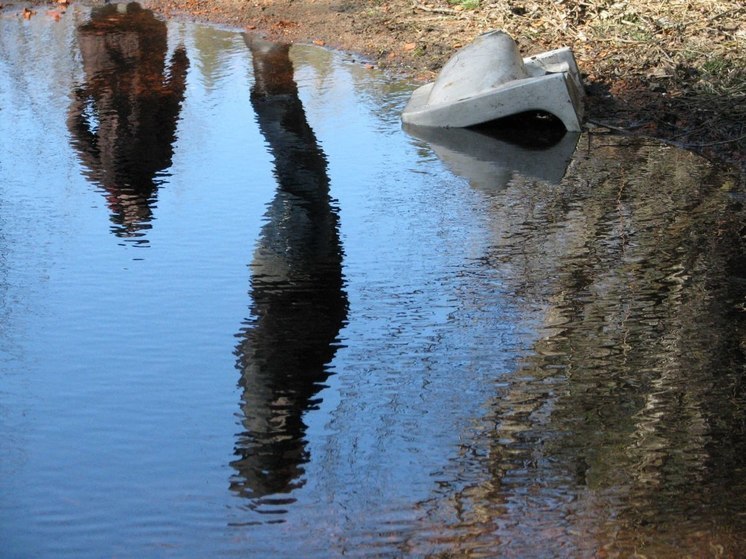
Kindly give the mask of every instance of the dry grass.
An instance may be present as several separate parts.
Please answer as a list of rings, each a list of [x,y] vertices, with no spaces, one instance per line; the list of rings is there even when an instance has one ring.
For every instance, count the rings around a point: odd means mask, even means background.
[[[746,162],[746,7],[739,0],[638,0],[478,0],[431,0],[426,3],[414,0],[411,11],[400,15],[422,29],[424,21],[437,30],[439,23],[459,21],[463,31],[459,36],[502,28],[515,37],[526,54],[567,45],[572,48],[596,98],[591,98],[591,112],[598,123],[628,130],[640,130],[707,154],[713,152],[743,166]]]
[[[635,0],[624,2],[614,2],[610,0],[498,0],[483,2],[472,9],[464,8],[470,0],[451,8],[446,0],[434,4],[413,3],[414,10],[425,10],[446,17],[465,19],[480,32],[498,28],[506,30],[525,44],[536,45],[537,50],[570,44],[581,63],[589,70],[591,79],[599,77],[675,77],[678,67],[702,72],[703,91],[732,94],[734,87],[740,87],[736,92],[744,94],[744,68],[746,64],[746,7],[738,0]],[[717,83],[724,77],[728,77],[727,83]],[[729,72],[730,76],[723,76],[723,70]]]
[[[305,0],[141,0],[167,12],[175,10],[263,30],[280,40],[319,39],[332,46],[365,53],[382,65],[402,66],[430,80],[457,48],[470,42],[478,33],[502,28],[516,38],[525,56],[566,45],[573,49],[588,88],[587,113],[592,122],[630,133],[652,136],[740,166],[746,183],[746,6],[739,0]]]

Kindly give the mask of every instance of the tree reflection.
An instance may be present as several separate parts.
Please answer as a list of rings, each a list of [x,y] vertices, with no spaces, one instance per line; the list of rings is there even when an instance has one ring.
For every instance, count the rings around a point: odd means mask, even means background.
[[[544,327],[531,353],[503,383],[492,403],[484,434],[471,443],[480,459],[457,467],[485,472],[484,481],[455,489],[450,515],[457,534],[470,531],[469,541],[451,546],[468,553],[493,553],[498,556],[625,557],[640,554],[651,557],[704,556],[741,556],[746,549],[746,474],[741,463],[746,450],[746,314],[746,245],[744,204],[729,192],[735,185],[691,155],[657,146],[625,145],[624,140],[604,137],[588,159],[577,154],[571,171],[559,187],[520,179],[494,198],[494,243],[486,258],[494,267],[511,269],[505,277],[528,314],[542,314]]]
[[[279,493],[288,493],[302,483],[303,465],[308,459],[304,436],[306,428],[302,415],[319,403],[315,397],[330,374],[329,365],[336,351],[338,333],[346,318],[347,300],[343,287],[342,252],[339,239],[337,210],[330,196],[326,159],[307,121],[294,78],[288,45],[269,43],[257,38],[245,36],[253,58],[255,82],[251,92],[251,101],[262,133],[274,158],[277,192],[269,206],[251,267],[251,312],[237,349],[237,367],[241,373],[243,424],[246,430],[239,437],[234,451],[239,458],[231,464],[237,471],[230,486],[241,495],[257,499]]]
[[[78,38],[86,81],[74,91],[68,119],[72,142],[85,168],[87,177],[105,190],[115,234],[124,237],[142,237],[142,230],[149,228],[159,179],[158,175],[171,165],[177,120],[183,99],[188,61],[185,50],[182,46],[174,50],[168,69],[165,64],[167,48],[167,25],[137,3],[105,5],[92,10],[90,21],[78,27]]]

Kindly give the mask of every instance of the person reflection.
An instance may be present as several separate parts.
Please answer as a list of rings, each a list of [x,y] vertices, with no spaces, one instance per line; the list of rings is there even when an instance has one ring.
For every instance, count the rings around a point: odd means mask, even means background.
[[[144,229],[149,229],[158,183],[158,174],[171,165],[177,120],[184,95],[188,59],[183,45],[175,50],[167,70],[165,64],[168,45],[166,24],[136,3],[107,5],[92,9],[90,21],[78,27],[78,39],[86,81],[74,91],[68,119],[73,144],[85,169],[86,176],[105,190],[115,234],[122,237],[142,237]]]
[[[338,335],[347,315],[347,297],[343,288],[342,251],[339,238],[337,209],[330,196],[326,159],[306,118],[295,81],[287,44],[274,44],[255,37],[244,36],[252,55],[255,79],[250,98],[262,134],[274,159],[277,191],[268,209],[251,266],[251,314],[240,334],[236,353],[242,391],[242,421],[245,431],[239,435],[235,448],[237,459],[231,462],[237,473],[231,478],[231,488],[241,495],[257,500],[272,494],[288,493],[302,484],[303,464],[308,461],[303,413],[319,404],[316,396],[330,374],[329,366],[338,346]]]

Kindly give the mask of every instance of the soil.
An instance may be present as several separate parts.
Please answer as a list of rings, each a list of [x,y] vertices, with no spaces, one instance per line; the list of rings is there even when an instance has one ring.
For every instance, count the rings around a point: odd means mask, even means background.
[[[588,0],[530,1],[500,2],[469,7],[438,0],[294,0],[150,0],[149,7],[168,15],[183,15],[253,30],[275,41],[310,42],[364,55],[371,64],[411,75],[420,80],[432,80],[451,55],[483,31],[502,27],[515,37],[524,56],[564,46],[572,47],[586,84],[588,121],[591,125],[608,127],[622,133],[655,137],[720,161],[733,164],[740,169],[741,180],[746,174],[746,17],[741,3],[719,0],[662,3],[657,0],[639,0],[621,3]]]
[[[586,110],[589,126],[604,126],[620,133],[654,137],[696,152],[708,158],[735,165],[743,182],[746,172],[746,7],[738,0],[632,0],[626,3],[609,0],[140,0],[143,6],[170,17],[184,17],[252,30],[274,41],[312,43],[359,54],[365,63],[425,81],[430,80],[457,49],[471,42],[478,34],[493,29],[505,29],[517,42],[524,56],[564,46],[572,47],[587,86]]]

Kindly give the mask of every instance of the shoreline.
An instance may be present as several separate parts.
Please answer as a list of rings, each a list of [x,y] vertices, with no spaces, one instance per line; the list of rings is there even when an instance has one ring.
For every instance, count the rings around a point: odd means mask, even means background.
[[[523,0],[519,3],[502,0],[426,0],[141,0],[141,5],[165,17],[181,18],[255,32],[271,41],[312,44],[355,54],[378,68],[423,82],[432,80],[454,52],[485,31],[501,28],[515,38],[523,57],[565,46],[572,48],[586,87],[586,124],[633,136],[650,138],[696,153],[716,163],[733,166],[746,185],[746,8],[737,0],[702,0],[661,3],[656,0],[637,0],[627,3],[614,3],[603,0]],[[21,9],[24,4],[0,2],[0,10]],[[59,7],[59,2],[43,1],[32,5]]]

